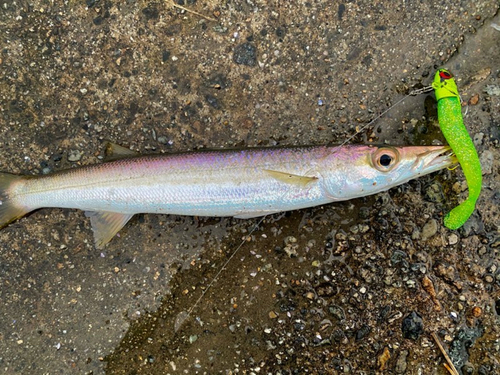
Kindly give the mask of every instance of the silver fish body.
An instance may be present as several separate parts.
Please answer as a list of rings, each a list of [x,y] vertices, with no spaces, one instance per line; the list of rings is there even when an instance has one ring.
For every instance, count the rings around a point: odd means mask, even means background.
[[[62,171],[39,177],[0,174],[0,225],[5,224],[31,211],[45,207],[78,208],[90,213],[97,246],[103,246],[135,213],[151,213],[204,216],[233,216],[239,218],[250,218],[283,211],[299,209],[368,195],[383,191],[417,177],[453,165],[454,159],[446,146],[404,147],[360,146],[326,146],[287,148],[250,149],[235,151],[209,151],[134,157]]]

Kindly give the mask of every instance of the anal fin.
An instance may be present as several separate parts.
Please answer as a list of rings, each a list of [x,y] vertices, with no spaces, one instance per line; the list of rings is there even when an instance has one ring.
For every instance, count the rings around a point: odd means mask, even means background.
[[[138,152],[131,150],[127,148],[111,142],[106,143],[105,154],[105,161],[111,161],[126,158],[128,158],[141,155]]]
[[[96,248],[100,249],[104,247],[131,218],[134,214],[126,214],[110,212],[100,212],[88,211],[84,213],[89,217],[90,217],[91,225],[93,231]]]

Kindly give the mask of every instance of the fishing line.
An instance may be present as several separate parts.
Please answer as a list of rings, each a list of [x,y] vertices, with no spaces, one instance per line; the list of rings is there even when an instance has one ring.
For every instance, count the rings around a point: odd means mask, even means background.
[[[368,123],[364,125],[351,136],[346,139],[343,143],[338,146],[338,148],[342,147],[353,139],[359,134],[391,110],[409,97],[411,96],[415,96],[429,92],[433,91],[432,86],[427,86],[420,89],[414,90],[399,100],[388,108],[382,112]]]
[[[253,227],[250,231],[245,237],[219,270],[212,280],[208,285],[205,290],[203,290],[200,296],[188,311],[179,313],[176,319],[174,327],[175,333],[181,327],[185,320],[189,318],[192,312],[217,280],[220,275],[225,269],[229,263],[234,257],[239,250],[247,240],[257,229],[267,216],[267,215],[261,217],[259,221]]]
[[[174,325],[174,331],[177,332],[188,318],[189,318],[194,310],[214,284],[218,279],[221,274],[247,240],[258,228],[267,217],[269,215],[264,215],[253,227],[225,262],[214,277],[195,302],[187,311],[182,311],[177,316]],[[353,139],[359,134],[383,116],[410,96],[415,96],[429,92],[433,90],[432,86],[427,86],[420,89],[414,90],[409,93],[388,108],[382,112],[368,123],[364,125],[337,147],[338,148],[342,147]]]

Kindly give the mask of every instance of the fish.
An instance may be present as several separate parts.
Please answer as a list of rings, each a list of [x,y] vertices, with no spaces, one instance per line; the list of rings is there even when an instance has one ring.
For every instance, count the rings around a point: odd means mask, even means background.
[[[112,159],[102,163],[83,166],[38,176],[0,173],[0,228],[38,209],[51,207],[83,210],[90,219],[96,248],[103,248],[135,214],[164,214],[237,218],[246,219],[264,216],[280,212],[301,209],[366,196],[384,191],[418,177],[452,166],[457,160],[448,146],[416,146],[400,147],[367,145],[311,146],[283,148],[252,148],[237,150],[198,151],[170,154],[140,155],[122,146],[111,143],[108,148]]]

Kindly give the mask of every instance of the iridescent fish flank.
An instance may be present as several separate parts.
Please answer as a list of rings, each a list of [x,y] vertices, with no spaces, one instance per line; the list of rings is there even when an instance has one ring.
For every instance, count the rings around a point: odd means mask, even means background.
[[[209,151],[158,155],[138,156],[128,149],[111,145],[118,160],[66,170],[43,176],[21,176],[0,172],[0,226],[4,226],[36,209],[51,207],[83,209],[90,218],[97,248],[102,247],[123,227],[134,214],[146,213],[207,216],[230,216],[243,219],[257,217],[279,212],[304,208],[374,194],[404,183],[414,178],[451,166],[456,161],[449,148],[444,146],[398,147],[382,147],[358,145],[252,149],[223,151]]]

